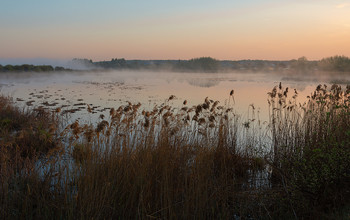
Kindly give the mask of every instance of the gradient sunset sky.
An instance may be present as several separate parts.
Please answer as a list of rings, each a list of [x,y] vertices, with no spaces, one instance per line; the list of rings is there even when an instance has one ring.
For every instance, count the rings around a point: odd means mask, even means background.
[[[350,0],[247,0],[243,1],[227,0],[179,0],[175,1],[155,0],[132,0],[128,1],[110,0],[61,0],[57,1],[39,0],[20,0],[12,1],[0,0],[0,58],[4,59],[15,58],[41,58],[58,59],[87,58],[95,60],[109,60],[113,58],[140,59],[187,59],[196,57],[209,56],[222,60],[253,59],[286,60],[305,56],[310,60],[336,55],[350,56]]]

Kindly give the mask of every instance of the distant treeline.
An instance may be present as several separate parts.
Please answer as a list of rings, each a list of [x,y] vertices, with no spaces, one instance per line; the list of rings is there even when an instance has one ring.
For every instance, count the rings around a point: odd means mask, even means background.
[[[298,73],[318,71],[339,72],[350,72],[350,59],[345,56],[333,56],[317,61],[309,61],[305,56],[298,59],[283,61],[255,60],[237,60],[239,61],[223,60],[220,61],[210,57],[204,57],[187,60],[125,60],[124,58],[118,59],[113,59],[109,61],[104,61],[94,62],[88,59],[73,59],[71,64],[76,64],[91,69],[138,69],[161,70],[166,70],[178,72],[220,72],[243,71],[264,71],[273,72],[278,71]]]
[[[62,71],[71,71],[71,69],[67,69],[63,67],[58,67],[60,66],[53,67],[50,65],[34,65],[25,64],[21,65],[6,65],[4,66],[0,65],[0,72],[43,72]]]
[[[167,70],[181,72],[217,72],[221,70],[221,62],[223,62],[210,57],[204,57],[188,60],[125,60],[124,58],[118,59],[112,59],[109,61],[104,61],[94,62],[88,59],[73,59],[70,65],[74,67],[74,66],[79,67],[90,69],[137,69],[162,70]]]
[[[226,60],[219,60],[209,57],[204,57],[187,60],[126,60],[123,58],[119,59],[115,58],[108,61],[102,61],[94,62],[90,59],[74,59],[68,64],[71,69],[67,69],[63,67],[53,67],[49,65],[31,65],[27,64],[21,65],[8,65],[4,66],[0,65],[0,72],[46,72],[57,71],[86,70],[106,69],[115,70],[153,70],[151,71],[164,70],[178,72],[233,72],[238,71],[242,72],[246,71],[253,72],[272,72],[295,73],[306,73],[318,71],[337,72],[350,72],[350,59],[345,56],[333,56],[316,61],[310,61],[305,57],[301,57],[298,59],[283,61],[255,60],[240,60],[236,61]]]

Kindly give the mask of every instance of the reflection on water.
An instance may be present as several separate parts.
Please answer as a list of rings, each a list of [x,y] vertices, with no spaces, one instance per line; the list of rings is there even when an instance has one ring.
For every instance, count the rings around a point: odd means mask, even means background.
[[[220,80],[216,78],[190,78],[185,80],[191,85],[200,87],[204,87],[208,88],[216,86],[220,83]]]
[[[234,73],[217,74],[199,73],[133,72],[122,71],[118,72],[91,72],[46,74],[42,73],[36,73],[0,74],[1,93],[12,96],[18,105],[54,109],[60,108],[62,114],[68,114],[71,121],[78,119],[87,122],[96,122],[101,115],[108,115],[109,109],[124,105],[128,102],[136,103],[141,102],[143,109],[151,109],[156,105],[163,103],[170,95],[175,95],[175,99],[171,100],[172,105],[181,108],[183,101],[187,99],[188,105],[195,105],[203,102],[206,97],[215,100],[220,101],[221,105],[231,105],[237,113],[247,117],[251,103],[259,112],[261,121],[268,120],[268,112],[267,93],[282,80],[283,87],[296,88],[299,93],[297,101],[302,103],[319,83],[330,82],[329,79],[318,77],[318,82],[313,76],[311,80],[303,80],[300,76],[288,77],[275,74],[249,73],[242,74]],[[233,88],[235,103],[229,103],[230,93]],[[88,108],[92,111],[92,115],[88,112]],[[337,80],[342,79],[338,76]]]

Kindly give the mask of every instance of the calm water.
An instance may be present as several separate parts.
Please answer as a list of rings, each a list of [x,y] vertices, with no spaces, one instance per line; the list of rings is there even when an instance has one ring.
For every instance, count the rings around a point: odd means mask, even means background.
[[[142,104],[141,108],[150,110],[156,105],[162,104],[172,95],[177,97],[169,102],[175,107],[182,108],[184,99],[188,101],[188,106],[196,105],[202,103],[206,97],[210,99],[220,101],[220,105],[230,105],[236,113],[242,115],[243,121],[252,116],[250,104],[253,104],[262,122],[268,121],[268,110],[267,93],[281,82],[284,88],[290,87],[290,97],[294,94],[294,87],[300,93],[296,101],[302,103],[306,101],[306,96],[311,94],[319,83],[329,83],[332,79],[320,77],[299,78],[300,76],[292,78],[275,74],[249,73],[239,74],[235,73],[217,74],[199,73],[133,72],[87,72],[83,73],[36,73],[0,74],[0,93],[11,96],[17,105],[26,108],[36,108],[40,107],[51,109],[62,108],[61,114],[67,119],[66,123],[70,123],[78,119],[80,123],[97,123],[101,114],[108,116],[110,108],[117,108],[122,105],[127,105],[128,101]],[[58,171],[64,164],[68,170],[75,166],[68,150],[62,157],[57,167]],[[269,182],[267,170],[259,174],[256,178],[252,178],[252,184],[257,184],[261,186]],[[37,168],[43,173],[52,168],[50,163],[46,164],[45,159],[37,161]],[[267,147],[271,141],[267,135],[263,141]],[[242,139],[242,143],[246,143],[245,136],[238,135],[238,142]],[[234,92],[234,104],[232,99],[228,102],[232,88]],[[350,79],[340,77],[336,79],[341,82],[346,82]],[[93,109],[93,113],[88,113],[87,104]],[[74,113],[64,113],[72,109]],[[261,150],[270,151],[268,147]]]
[[[210,99],[220,101],[221,105],[230,104],[242,117],[247,117],[249,107],[252,103],[260,113],[261,120],[267,120],[268,105],[267,100],[267,93],[275,86],[282,82],[283,87],[289,87],[291,92],[295,87],[299,94],[297,101],[303,103],[319,83],[331,83],[330,79],[325,77],[293,78],[274,74],[252,73],[222,73],[218,74],[198,73],[134,72],[121,71],[117,72],[53,73],[48,74],[36,73],[0,74],[0,90],[2,94],[12,96],[18,105],[30,108],[36,108],[40,106],[51,109],[62,108],[61,114],[67,115],[70,122],[78,119],[82,122],[95,122],[101,114],[108,116],[110,107],[117,108],[121,105],[126,105],[128,101],[132,103],[141,103],[144,109],[152,109],[154,105],[162,104],[170,95],[175,95],[175,99],[171,101],[172,106],[181,108],[184,100],[188,101],[189,106],[202,103],[206,97]],[[235,102],[228,102],[230,92],[233,88]],[[350,79],[342,77],[336,79],[341,82],[345,82]],[[92,114],[87,112],[87,103],[93,110]]]

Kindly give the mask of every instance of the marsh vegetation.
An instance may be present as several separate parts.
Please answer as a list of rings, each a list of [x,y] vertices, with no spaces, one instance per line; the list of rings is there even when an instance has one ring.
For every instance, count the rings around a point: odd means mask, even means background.
[[[180,106],[172,106],[175,96],[169,96],[163,103],[144,109],[142,104],[130,102],[117,108],[110,108],[108,115],[101,115],[96,123],[83,123],[77,120],[69,124],[61,123],[60,109],[51,110],[35,109],[26,111],[14,106],[10,98],[2,97],[0,108],[0,156],[1,160],[0,211],[2,218],[65,218],[69,219],[84,218],[163,218],[167,219],[206,218],[276,219],[285,218],[297,219],[318,218],[347,218],[349,214],[350,158],[350,87],[319,85],[303,105],[295,101],[299,91],[285,88],[280,83],[268,93],[269,118],[267,122],[261,121],[253,104],[249,108],[248,117],[242,117],[234,108],[236,91],[227,91],[228,102],[223,104],[208,97],[196,105],[189,105],[187,100],[181,100]],[[88,106],[87,111],[91,113],[92,109]]]

